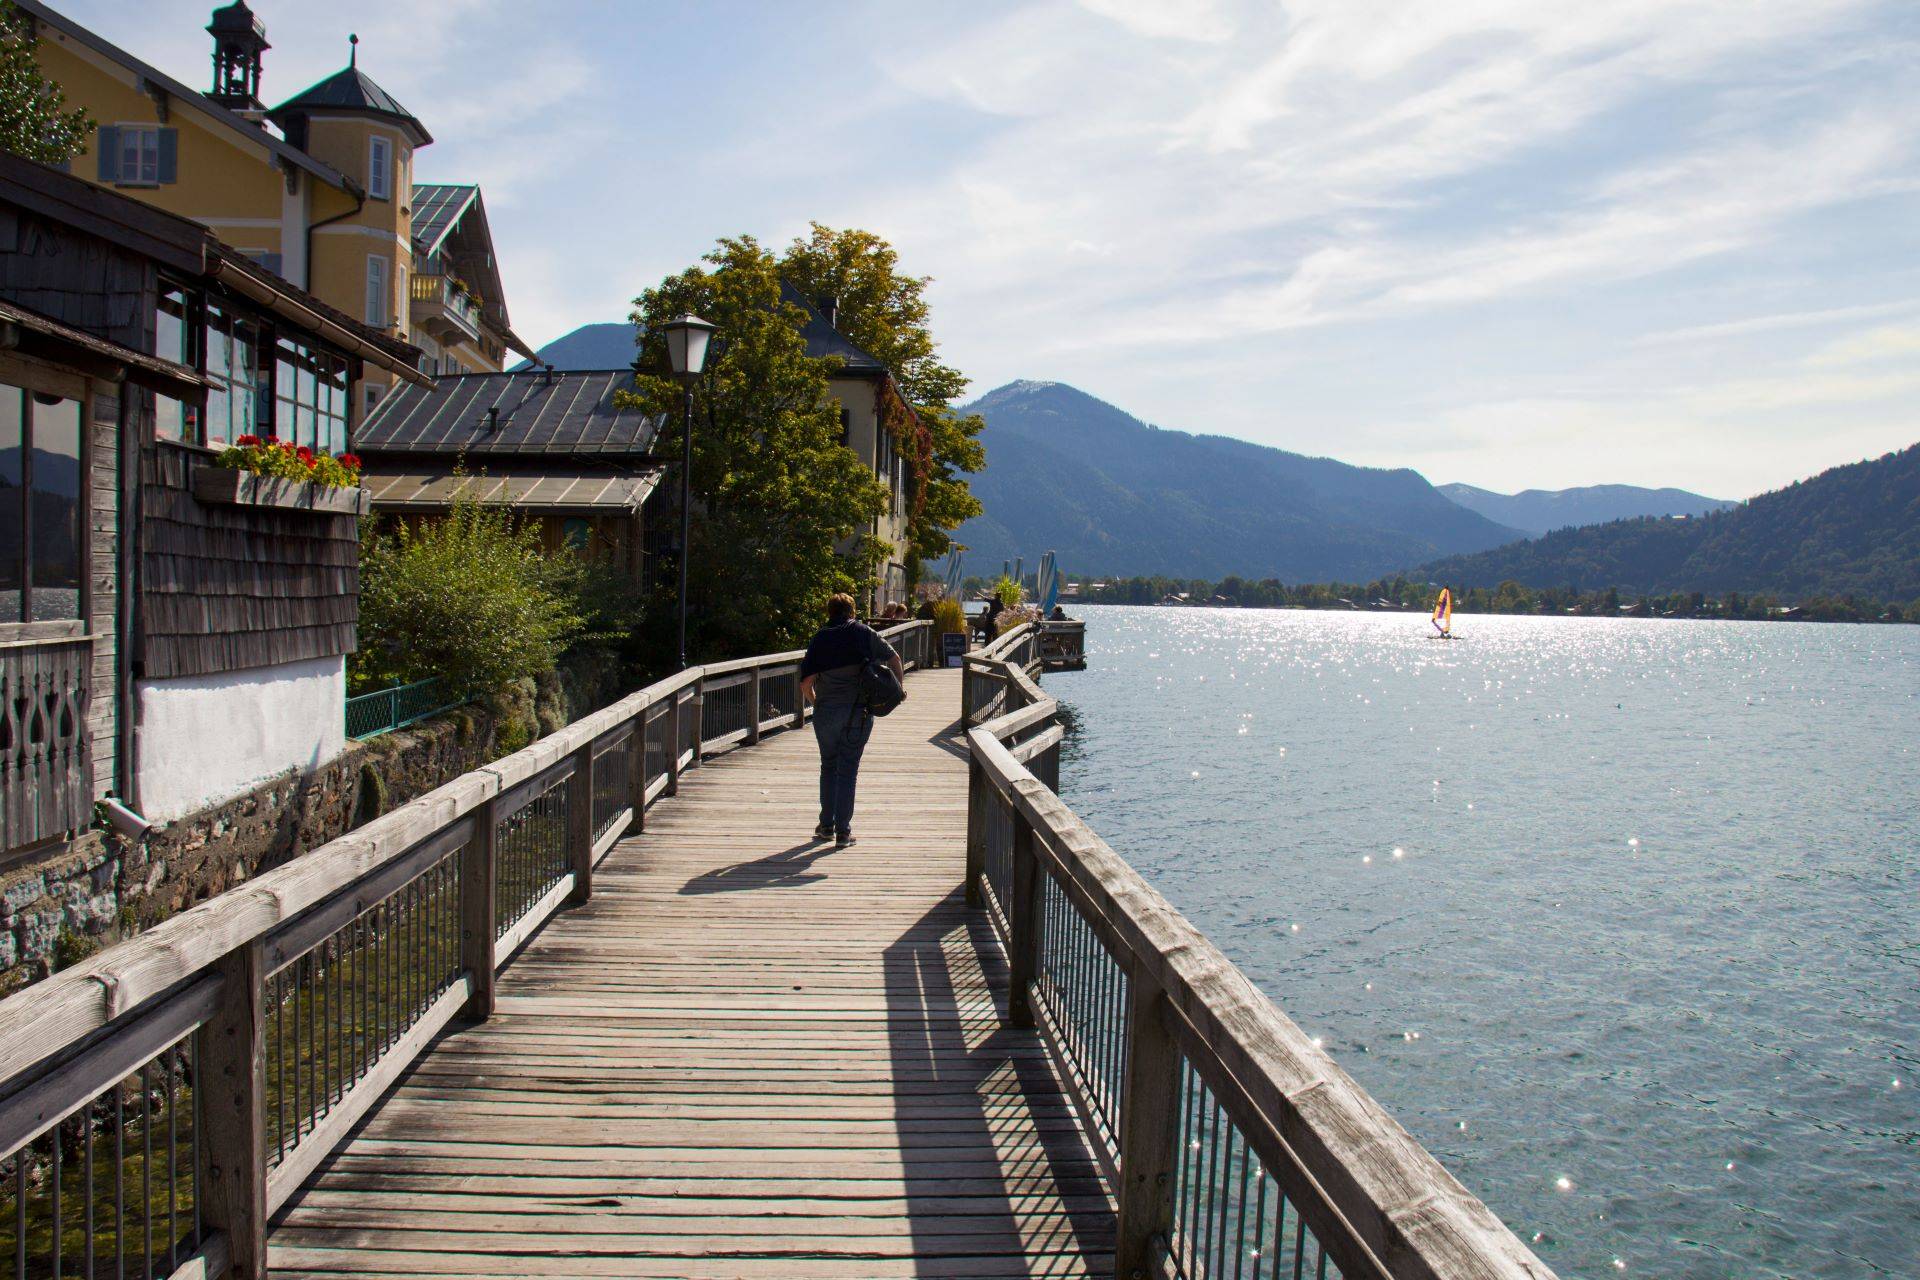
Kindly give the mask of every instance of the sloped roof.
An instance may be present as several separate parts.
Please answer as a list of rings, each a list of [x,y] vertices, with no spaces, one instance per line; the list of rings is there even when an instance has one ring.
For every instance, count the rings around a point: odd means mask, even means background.
[[[535,371],[441,376],[431,388],[401,387],[387,395],[354,434],[355,451],[360,454],[593,455],[608,458],[643,458],[658,434],[659,421],[636,410],[615,407],[614,392],[635,386],[631,369],[576,372]]]
[[[432,142],[431,136],[417,118],[354,65],[349,65],[270,110],[269,117],[280,123],[283,116],[315,113],[370,114],[391,119],[407,127],[413,136],[414,145],[423,146]]]
[[[431,253],[437,250],[462,216],[479,199],[479,187],[473,184],[415,184],[412,189],[412,233],[415,245],[422,253]]]
[[[863,350],[832,326],[816,305],[791,284],[783,281],[781,287],[782,301],[803,308],[808,316],[802,330],[809,357],[838,357],[843,361],[842,376],[875,378],[885,376],[888,372],[883,363]]]

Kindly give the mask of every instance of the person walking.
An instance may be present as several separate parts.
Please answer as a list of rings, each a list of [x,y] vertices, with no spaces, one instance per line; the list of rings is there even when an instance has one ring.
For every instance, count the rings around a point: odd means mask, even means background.
[[[855,844],[851,827],[859,764],[875,720],[861,699],[862,675],[869,661],[887,663],[904,687],[904,667],[898,655],[874,630],[855,620],[855,605],[851,596],[840,592],[828,602],[828,623],[811,640],[801,666],[801,696],[815,706],[813,723],[820,754],[820,820],[813,834],[815,840],[833,839],[838,850]]]

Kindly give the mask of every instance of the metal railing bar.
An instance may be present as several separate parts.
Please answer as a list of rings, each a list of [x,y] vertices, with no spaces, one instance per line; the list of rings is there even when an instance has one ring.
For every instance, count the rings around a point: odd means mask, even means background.
[[[57,1061],[36,1079],[0,1100],[0,1161],[9,1158],[34,1139],[55,1128],[94,1099],[209,1019],[220,995],[221,978],[210,973],[129,1022],[113,1036],[98,1041],[75,1056]]]
[[[309,1130],[267,1175],[268,1212],[276,1212],[410,1065],[422,1050],[444,1027],[456,1019],[471,991],[471,977],[463,973],[429,1005],[427,1012],[393,1042],[377,1061],[349,1088],[339,1104]]]
[[[469,813],[371,875],[360,880],[291,921],[269,932],[264,941],[269,976],[275,975],[367,911],[379,905],[471,839],[475,818]]]

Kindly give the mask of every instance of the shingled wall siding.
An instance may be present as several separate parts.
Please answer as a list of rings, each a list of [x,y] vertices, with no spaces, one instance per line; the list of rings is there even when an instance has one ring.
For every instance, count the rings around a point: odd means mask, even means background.
[[[210,451],[162,442],[142,450],[143,526],[140,587],[141,675],[147,679],[208,675],[351,653],[355,648],[359,593],[357,523],[355,517],[199,502],[191,492],[192,469],[213,464]]]

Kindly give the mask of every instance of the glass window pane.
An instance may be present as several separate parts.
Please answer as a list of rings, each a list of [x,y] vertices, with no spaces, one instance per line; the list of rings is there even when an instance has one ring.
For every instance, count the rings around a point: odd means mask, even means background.
[[[80,447],[81,414],[79,401],[31,396],[32,542],[32,621],[79,618],[81,578],[80,498],[82,490]]]
[[[218,381],[210,379],[207,394],[205,421],[206,443],[212,447],[222,447],[230,443],[238,433],[231,428],[231,401],[226,386]]]
[[[24,547],[23,431],[22,406],[24,394],[19,388],[0,384],[0,622],[22,622],[24,567],[22,555]]]
[[[274,405],[274,419],[266,435],[282,440],[293,440],[295,431],[293,402],[283,397],[276,397]]]

